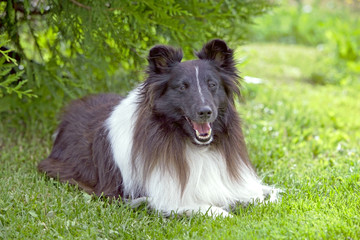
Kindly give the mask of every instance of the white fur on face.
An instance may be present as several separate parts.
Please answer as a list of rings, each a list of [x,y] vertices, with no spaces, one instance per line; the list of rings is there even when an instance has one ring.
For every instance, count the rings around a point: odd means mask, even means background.
[[[199,70],[198,66],[195,66],[195,70],[197,85],[198,90],[200,97],[202,101],[202,103],[205,103],[205,101],[201,88],[199,78]]]

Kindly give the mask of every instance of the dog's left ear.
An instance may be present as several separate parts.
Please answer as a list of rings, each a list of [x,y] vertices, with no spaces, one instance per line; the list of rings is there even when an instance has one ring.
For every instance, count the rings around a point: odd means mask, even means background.
[[[208,42],[208,43],[204,45],[201,51],[196,53],[199,59],[208,60],[214,61],[219,66],[223,68],[227,68],[228,67],[232,68],[235,64],[233,58],[233,50],[229,48],[225,42],[226,41],[224,41],[220,39],[215,39]]]
[[[169,72],[170,68],[175,65],[181,62],[183,55],[181,49],[176,49],[172,47],[163,45],[157,45],[150,50],[148,58],[149,66],[149,72],[154,72],[158,74],[166,73]]]

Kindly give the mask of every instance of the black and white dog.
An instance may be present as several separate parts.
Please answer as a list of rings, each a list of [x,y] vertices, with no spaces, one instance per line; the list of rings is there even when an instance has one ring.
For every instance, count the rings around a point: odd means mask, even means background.
[[[149,65],[147,71],[148,76],[146,81],[124,98],[114,94],[106,94],[87,97],[73,102],[66,110],[62,118],[50,156],[38,165],[39,170],[59,179],[79,186],[89,193],[130,200],[134,203],[146,199],[150,207],[168,216],[174,212],[188,215],[198,212],[215,216],[229,216],[228,210],[238,203],[245,203],[255,201],[264,201],[266,196],[270,195],[269,201],[276,201],[278,190],[263,184],[250,163],[241,127],[241,122],[235,108],[234,98],[239,94],[239,79],[233,58],[233,52],[224,41],[216,39],[207,43],[197,55],[198,59],[182,62],[182,51],[168,46],[158,45],[151,49],[148,58]]]

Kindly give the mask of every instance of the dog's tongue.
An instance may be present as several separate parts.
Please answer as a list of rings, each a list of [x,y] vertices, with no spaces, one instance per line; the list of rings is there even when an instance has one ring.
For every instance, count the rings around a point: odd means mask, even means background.
[[[201,136],[202,135],[207,135],[209,132],[211,128],[209,123],[200,123],[192,122],[193,126],[193,128],[199,132]]]

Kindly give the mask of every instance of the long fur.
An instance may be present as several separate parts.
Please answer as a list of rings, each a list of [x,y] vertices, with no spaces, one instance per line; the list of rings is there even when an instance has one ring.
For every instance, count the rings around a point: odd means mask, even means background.
[[[99,95],[75,101],[65,112],[50,156],[39,164],[38,169],[52,177],[78,185],[88,192],[117,198],[130,199],[135,205],[145,199],[151,207],[167,215],[175,212],[188,215],[199,211],[205,214],[228,216],[228,210],[240,202],[264,201],[265,197],[270,194],[270,201],[276,201],[277,190],[262,183],[250,162],[241,128],[241,121],[235,109],[234,99],[239,93],[239,79],[233,58],[233,52],[224,41],[215,39],[209,42],[197,54],[198,60],[182,62],[182,51],[171,47],[159,45],[150,50],[149,57],[148,77],[145,82],[135,89],[124,99],[114,95]],[[196,92],[194,82],[195,70],[202,82],[196,86],[204,91],[204,96],[199,97],[200,89]],[[207,137],[200,137],[195,134],[196,129],[202,132]]]

